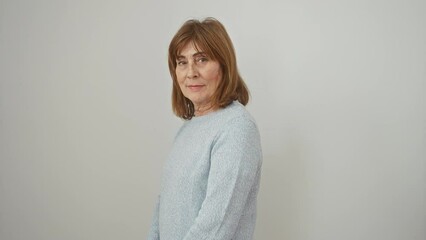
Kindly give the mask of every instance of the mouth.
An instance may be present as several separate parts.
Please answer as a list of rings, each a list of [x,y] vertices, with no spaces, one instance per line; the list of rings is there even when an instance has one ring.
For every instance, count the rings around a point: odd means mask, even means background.
[[[198,91],[202,89],[205,85],[199,84],[195,84],[191,85],[187,85],[188,88],[192,91]]]

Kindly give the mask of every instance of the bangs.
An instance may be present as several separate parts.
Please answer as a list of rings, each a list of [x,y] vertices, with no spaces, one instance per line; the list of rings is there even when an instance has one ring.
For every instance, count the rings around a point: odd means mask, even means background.
[[[193,44],[194,48],[198,51],[196,52],[202,52],[207,55],[207,56],[213,60],[217,60],[217,54],[215,54],[211,45],[202,34],[203,33],[199,32],[194,31],[194,32],[190,34],[189,33],[187,37],[181,39],[177,42],[175,46],[175,51],[171,54],[173,54],[172,58],[176,61],[178,56],[179,56],[184,48],[189,44]]]

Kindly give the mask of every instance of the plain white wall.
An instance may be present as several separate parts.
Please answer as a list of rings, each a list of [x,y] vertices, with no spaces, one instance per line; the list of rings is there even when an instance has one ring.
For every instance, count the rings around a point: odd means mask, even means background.
[[[182,122],[171,114],[170,99],[171,82],[167,67],[167,49],[169,41],[182,23],[189,18],[213,16],[224,22],[234,42],[241,72],[251,90],[252,100],[248,108],[257,120],[262,135],[264,159],[256,239],[289,239],[293,240],[350,239],[426,240],[426,99],[426,2],[418,0],[381,1],[377,0],[347,1],[226,1],[108,1],[0,0],[0,240],[145,239],[149,227],[155,198],[158,193],[161,169],[175,133]]]

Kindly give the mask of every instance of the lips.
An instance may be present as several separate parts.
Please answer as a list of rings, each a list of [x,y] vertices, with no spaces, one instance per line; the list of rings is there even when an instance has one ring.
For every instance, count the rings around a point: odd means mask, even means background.
[[[195,84],[191,85],[187,85],[188,88],[192,91],[198,91],[202,89],[205,85],[199,84]]]

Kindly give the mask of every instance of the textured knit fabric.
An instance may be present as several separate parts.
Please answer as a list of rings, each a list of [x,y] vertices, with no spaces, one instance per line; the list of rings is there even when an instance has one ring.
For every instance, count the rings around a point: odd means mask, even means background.
[[[256,218],[256,199],[259,187],[262,160],[262,156],[259,133],[255,122],[243,105],[235,101],[227,107],[203,116],[195,117],[185,122],[177,134],[170,154],[164,166],[160,195],[156,206],[148,240],[252,240]]]

